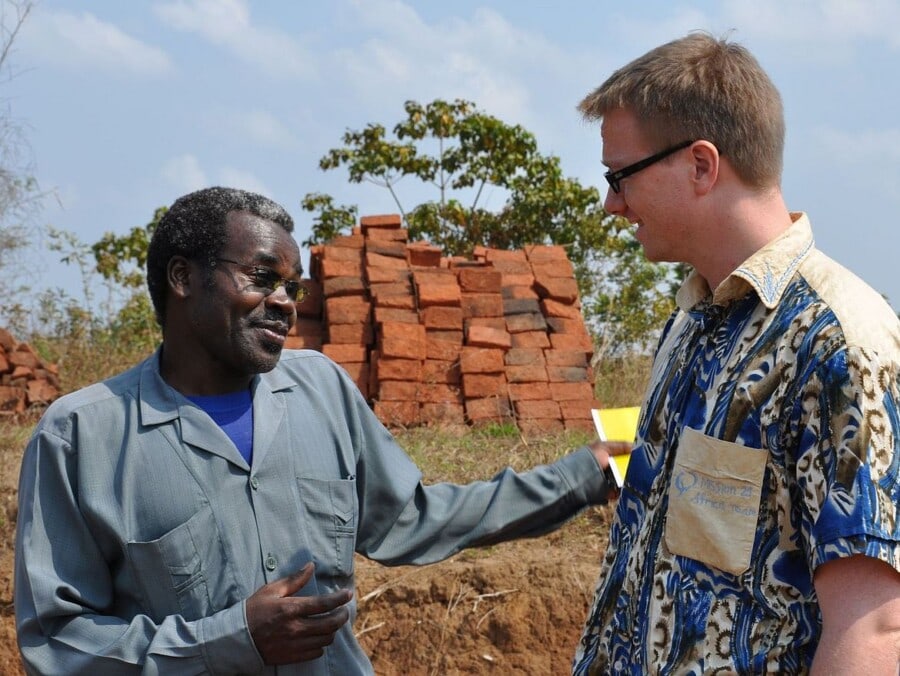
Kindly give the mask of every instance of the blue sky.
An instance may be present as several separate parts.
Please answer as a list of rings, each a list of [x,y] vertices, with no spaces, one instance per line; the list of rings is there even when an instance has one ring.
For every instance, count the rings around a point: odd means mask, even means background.
[[[619,66],[658,44],[698,28],[731,35],[754,51],[783,94],[788,132],[783,186],[789,208],[809,212],[820,248],[859,274],[900,309],[900,283],[895,246],[900,195],[900,4],[897,0],[760,0],[611,2],[606,0],[517,0],[436,2],[423,0],[164,0],[135,2],[41,0],[17,41],[13,62],[19,74],[0,89],[14,117],[26,124],[41,187],[55,191],[38,219],[92,244],[108,231],[121,233],[149,221],[155,208],[188,191],[214,183],[261,191],[283,204],[296,217],[298,242],[308,236],[311,216],[299,207],[304,193],[330,192],[340,204],[358,204],[362,215],[397,211],[389,196],[381,187],[348,183],[344,170],[321,172],[317,161],[330,148],[338,146],[343,131],[379,121],[390,128],[403,117],[403,101],[466,98],[505,122],[521,124],[536,135],[541,152],[559,155],[564,172],[585,184],[603,186],[599,129],[582,121],[575,108],[580,99]],[[45,251],[33,287],[64,287],[74,294],[81,277]],[[410,182],[398,188],[405,206],[432,196]],[[488,195],[498,207],[504,196]]]

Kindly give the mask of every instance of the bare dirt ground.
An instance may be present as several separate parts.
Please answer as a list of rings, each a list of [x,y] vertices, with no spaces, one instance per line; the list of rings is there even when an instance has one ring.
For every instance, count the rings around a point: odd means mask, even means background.
[[[545,537],[464,552],[443,563],[422,567],[388,568],[357,558],[359,613],[355,629],[378,674],[386,676],[481,674],[567,674],[573,653],[592,593],[606,541],[609,507],[592,509],[556,532]],[[15,495],[3,488],[0,501],[0,675],[15,676],[23,675],[16,646],[12,597],[13,531],[15,520]]]

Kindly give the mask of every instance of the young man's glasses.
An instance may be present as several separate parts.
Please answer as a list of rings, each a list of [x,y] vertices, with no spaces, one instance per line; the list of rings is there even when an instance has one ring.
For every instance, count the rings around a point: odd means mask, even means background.
[[[269,268],[253,265],[244,264],[233,260],[222,258],[215,258],[216,261],[230,263],[239,267],[257,289],[268,295],[275,292],[279,288],[283,288],[288,298],[295,302],[301,302],[308,296],[308,289],[298,281],[281,278],[278,274]]]
[[[604,176],[613,192],[618,194],[621,188],[620,183],[621,180],[642,170],[678,151],[691,145],[695,141],[691,140],[675,145],[616,171],[607,171]]]

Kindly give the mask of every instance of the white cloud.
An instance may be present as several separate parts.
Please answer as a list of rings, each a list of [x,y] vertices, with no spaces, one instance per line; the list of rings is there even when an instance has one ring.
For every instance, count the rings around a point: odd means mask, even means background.
[[[308,78],[315,74],[315,63],[313,54],[290,36],[277,30],[256,26],[252,23],[248,3],[244,0],[177,0],[156,4],[154,10],[158,17],[171,27],[180,31],[198,34],[213,44],[224,47],[242,60],[260,67],[267,74],[278,74],[304,78]]]
[[[298,147],[298,140],[291,130],[274,115],[267,111],[257,109],[244,111],[229,111],[224,117],[222,125],[228,133],[238,134],[253,144],[282,149]]]
[[[62,11],[43,11],[39,8],[30,19],[23,30],[23,44],[35,50],[40,57],[52,63],[72,69],[95,68],[141,75],[158,76],[169,72],[173,66],[168,55],[160,49],[146,44],[124,32],[113,24],[99,19],[86,11],[79,14]]]
[[[199,161],[194,155],[184,154],[172,158],[165,162],[161,170],[162,177],[180,194],[187,193],[208,186],[209,182],[206,174],[201,167]]]
[[[459,17],[428,24],[410,6],[397,0],[357,0],[352,3],[355,13],[352,19],[359,29],[372,36],[351,49],[340,50],[337,55],[351,86],[370,99],[376,96],[381,100],[400,102],[413,97],[423,103],[438,97],[447,99],[464,98],[472,100],[489,113],[508,121],[521,122],[530,115],[534,102],[530,100],[528,80],[548,78],[554,80],[565,76],[565,60],[559,48],[540,35],[518,28],[493,9],[478,8],[469,19]]]
[[[740,28],[741,32],[753,35],[756,40],[787,44],[800,48],[798,53],[803,53],[802,45],[817,44],[821,48],[805,51],[806,59],[833,59],[836,53],[841,54],[854,43],[868,40],[885,43],[893,48],[900,48],[900,33],[896,30],[900,22],[900,5],[894,0],[822,0],[818,2],[801,2],[797,0],[729,0],[724,6],[724,15]]]

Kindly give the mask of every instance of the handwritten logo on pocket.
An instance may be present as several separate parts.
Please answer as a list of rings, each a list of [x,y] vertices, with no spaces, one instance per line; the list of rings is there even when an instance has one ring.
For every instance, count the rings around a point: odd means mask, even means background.
[[[694,488],[698,482],[698,478],[695,473],[687,471],[681,471],[676,475],[674,483],[676,489],[681,496],[686,492]]]

